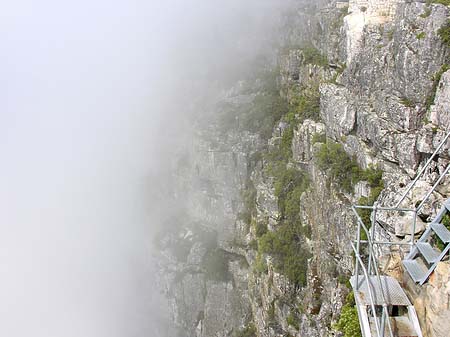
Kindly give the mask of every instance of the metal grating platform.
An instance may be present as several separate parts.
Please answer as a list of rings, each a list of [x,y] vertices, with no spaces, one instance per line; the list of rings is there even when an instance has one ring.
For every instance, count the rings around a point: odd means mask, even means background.
[[[397,280],[388,276],[380,276],[381,282],[381,288],[377,280],[377,276],[370,276],[369,283],[363,275],[360,275],[358,280],[359,286],[357,291],[356,282],[356,276],[352,276],[350,280],[352,286],[357,297],[358,302],[364,305],[370,305],[370,300],[368,286],[370,286],[374,297],[374,305],[383,305],[382,291],[383,291],[387,305],[409,306],[412,305]]]

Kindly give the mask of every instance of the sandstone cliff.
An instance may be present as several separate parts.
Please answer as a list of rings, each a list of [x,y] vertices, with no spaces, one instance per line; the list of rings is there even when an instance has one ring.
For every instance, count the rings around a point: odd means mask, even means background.
[[[244,79],[223,95],[222,99],[199,120],[193,143],[186,145],[176,167],[177,196],[187,202],[185,211],[170,220],[170,230],[162,234],[160,244],[166,258],[164,270],[165,288],[173,310],[175,322],[184,329],[184,335],[201,337],[238,336],[337,336],[342,334],[334,330],[349,290],[347,281],[353,270],[353,260],[349,243],[355,236],[355,220],[349,208],[352,203],[374,203],[392,205],[450,128],[450,73],[447,66],[449,51],[437,32],[447,21],[450,11],[446,5],[411,1],[390,0],[338,1],[299,2],[296,10],[287,15],[283,45],[278,52],[277,65],[270,63],[251,79]],[[418,311],[425,337],[445,337],[449,329],[449,262],[442,262],[428,283],[421,287],[414,285],[401,268],[400,259],[405,251],[379,251],[384,270],[402,281]],[[386,214],[375,228],[377,237],[400,242],[408,240],[411,234],[410,221],[405,214]],[[414,207],[450,160],[448,144],[403,205]],[[433,195],[422,212],[416,235],[420,234],[444,199],[450,197],[449,176]]]

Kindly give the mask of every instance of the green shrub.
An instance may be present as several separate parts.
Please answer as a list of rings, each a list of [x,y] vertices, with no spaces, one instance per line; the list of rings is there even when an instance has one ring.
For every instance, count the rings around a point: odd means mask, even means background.
[[[310,89],[313,89],[305,93],[305,91],[301,94],[294,95],[290,101],[288,116],[288,119],[292,120],[294,117],[292,116],[298,116],[297,119],[300,123],[301,122],[306,119],[311,119],[317,121],[320,119],[320,94],[318,86]]]
[[[348,289],[352,289],[352,287],[350,281],[350,277],[347,275],[343,274],[339,274],[337,278],[338,282],[343,285],[347,287]]]
[[[441,221],[442,224],[449,230],[450,230],[450,214],[448,211],[443,217]],[[439,250],[444,250],[447,244],[446,244],[437,236],[436,235],[435,242],[436,240],[436,245]]]
[[[289,223],[283,223],[278,227],[276,231],[266,233],[259,241],[259,249],[262,254],[268,254],[272,256],[275,270],[286,276],[295,286],[302,286],[306,285],[307,262],[309,257],[309,253],[302,245],[303,229],[301,224],[293,225]]]
[[[384,186],[382,179],[382,171],[371,166],[366,170],[361,169],[354,158],[350,158],[341,144],[330,141],[328,143],[322,144],[317,154],[317,164],[320,169],[328,174],[332,180],[339,184],[342,189],[347,192],[351,192],[354,186],[358,181],[367,180],[371,189],[371,193],[370,200],[375,201]]]
[[[294,134],[294,130],[292,126],[289,126],[283,133],[278,151],[279,151],[283,158],[283,159],[287,160],[291,159],[293,155],[292,150],[292,143]]]
[[[430,95],[427,97],[425,105],[426,105],[427,110],[429,109],[434,102],[438,85],[440,81],[443,74],[450,69],[450,66],[447,64],[443,64],[445,65],[442,65],[439,71],[435,73],[432,79],[433,80],[433,84]]]
[[[314,46],[310,45],[305,47],[301,49],[304,57],[304,63],[307,64],[311,64],[321,66],[327,66],[328,64],[328,60],[326,56],[322,55],[320,51],[316,48]]]
[[[384,188],[384,184],[382,178],[382,171],[373,167],[374,166],[369,166],[369,168],[365,170],[362,170],[360,177],[362,178],[360,179],[368,182],[371,189],[369,197],[360,197],[358,201],[358,205],[363,205],[372,206],[377,199],[379,195]],[[370,218],[372,211],[369,209],[358,209],[357,211],[366,227],[370,230],[371,224],[371,218]],[[367,240],[368,238],[366,233],[363,229],[361,232],[361,240]]]
[[[379,195],[384,188],[384,183],[382,177],[383,171],[371,165],[370,165],[366,170],[362,170],[360,174],[360,179],[368,182],[371,189],[370,195],[369,196],[368,201],[372,204],[376,201]]]
[[[317,166],[323,171],[328,173],[333,181],[339,184],[342,189],[347,192],[351,192],[354,185],[359,179],[361,170],[357,164],[355,159],[351,159],[347,154],[341,144],[333,142],[329,142],[325,144],[322,144],[317,154]]]
[[[400,103],[407,107],[410,107],[411,108],[415,106],[415,103],[413,101],[406,97],[402,97],[400,100]]]
[[[248,178],[245,189],[241,192],[244,208],[238,215],[238,218],[243,221],[248,225],[251,223],[252,217],[256,215],[256,198],[257,192],[255,187],[252,181]]]
[[[326,141],[326,137],[325,133],[314,133],[312,136],[311,142],[312,144],[321,143],[325,143]]]
[[[444,45],[448,47],[450,47],[450,20],[446,20],[448,21],[438,30],[438,35],[441,39]]]
[[[299,330],[299,324],[298,319],[292,312],[287,316],[286,321],[288,324],[289,325],[293,327],[297,330]]]
[[[333,328],[343,333],[345,337],[362,337],[361,332],[357,310],[355,306],[354,296],[352,292],[347,296],[346,303],[342,309],[341,313],[340,318],[337,324],[335,324]]]
[[[303,192],[306,191],[309,185],[309,178],[304,172],[293,168],[287,168],[285,165],[280,167],[274,176],[275,195],[278,199],[278,207],[282,218],[292,220],[296,218],[300,209],[300,198]]]
[[[266,223],[257,222],[255,226],[255,233],[257,238],[259,238],[265,234],[266,234],[268,230],[267,225]]]
[[[255,260],[254,269],[256,272],[261,274],[267,272],[268,268],[266,261],[261,251],[259,243],[258,244],[258,253]]]
[[[431,0],[427,1],[428,4],[432,3],[445,5],[448,6],[450,5],[450,0],[432,0],[430,1]]]
[[[371,211],[370,209],[358,209],[358,213],[361,218],[363,222],[366,226],[370,226],[371,222],[371,217],[370,219]],[[366,197],[360,197],[358,201],[358,205],[368,206],[369,204],[369,199]]]
[[[255,250],[259,249],[258,248],[258,244],[257,240],[254,239],[250,241],[248,245],[250,249]]]
[[[441,222],[446,228],[450,230],[450,214],[448,211],[443,217],[441,221]]]
[[[426,36],[425,32],[421,32],[417,34],[416,33],[416,38],[419,40],[424,39]]]
[[[425,8],[424,12],[421,14],[420,15],[421,18],[426,18],[430,16],[432,11],[431,8]]]

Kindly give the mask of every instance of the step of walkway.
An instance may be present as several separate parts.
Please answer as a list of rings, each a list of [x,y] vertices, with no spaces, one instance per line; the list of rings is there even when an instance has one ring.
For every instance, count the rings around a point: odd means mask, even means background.
[[[449,212],[450,212],[450,199],[449,199],[445,201],[444,204],[444,205]]]
[[[440,254],[441,252],[431,246],[429,243],[425,242],[417,242],[416,246],[420,252],[427,262],[429,264],[431,264],[439,260]]]
[[[418,262],[416,261],[418,260],[403,260],[403,264],[412,278],[416,283],[421,282],[426,275],[428,271],[426,267],[422,264]]]
[[[444,243],[449,243],[450,241],[450,232],[444,225],[437,223],[433,223],[430,225],[432,229]]]

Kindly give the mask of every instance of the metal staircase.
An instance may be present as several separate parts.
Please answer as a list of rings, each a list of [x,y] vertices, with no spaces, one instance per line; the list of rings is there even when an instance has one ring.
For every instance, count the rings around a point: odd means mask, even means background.
[[[436,216],[419,240],[415,242],[417,216],[434,191],[450,171],[450,163],[416,208],[412,209],[399,207],[401,204],[438,155],[440,151],[450,138],[450,131],[444,138],[394,207],[379,207],[376,202],[373,206],[353,205],[352,209],[357,219],[357,235],[352,247],[355,254],[355,267],[354,274],[350,280],[355,296],[356,305],[363,337],[383,337],[387,336],[394,337],[413,336],[422,337],[421,331],[416,312],[397,280],[388,276],[380,275],[375,250],[381,246],[406,246],[410,247],[409,253],[402,262],[406,270],[415,282],[422,284],[426,281],[438,264],[450,249],[450,231],[441,223],[444,216],[450,209],[450,198],[445,202]],[[409,242],[402,242],[380,241],[375,240],[375,228],[377,224],[377,215],[379,211],[388,212],[412,212],[413,220]],[[357,209],[364,209],[372,211],[370,230],[364,223],[358,213]],[[439,239],[445,247],[442,251],[436,248]]]
[[[450,210],[450,199],[448,199],[442,206],[438,213],[426,230],[415,244],[409,253],[403,261],[403,265],[413,280],[421,285],[425,283],[428,278],[450,249],[450,231],[441,222],[443,218]],[[439,239],[445,247],[442,251],[436,246]]]

